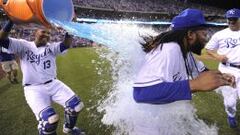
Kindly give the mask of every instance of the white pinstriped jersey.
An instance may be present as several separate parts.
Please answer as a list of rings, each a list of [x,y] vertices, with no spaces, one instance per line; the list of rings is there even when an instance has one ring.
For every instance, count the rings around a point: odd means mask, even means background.
[[[240,56],[239,58],[240,51],[240,30],[238,31],[232,31],[228,28],[226,28],[214,34],[210,40],[205,47],[206,49],[213,50],[217,50],[217,53],[221,55],[226,55],[229,63],[240,64]]]
[[[39,47],[36,46],[34,42],[30,42],[22,39],[9,38],[10,42],[8,50],[13,53],[17,54],[20,58],[21,69],[23,74],[23,85],[25,84],[29,84],[34,85],[41,84],[54,78],[56,78],[56,56],[59,54],[64,53],[60,51],[60,42],[58,43],[49,43],[45,46]]]
[[[146,55],[143,65],[138,74],[134,84],[134,87],[143,87],[150,86],[163,82],[171,82],[189,79],[187,74],[184,60],[180,47],[177,43],[173,42],[168,42],[170,43],[164,43],[162,50],[161,51],[160,46],[154,50],[153,50]],[[192,56],[192,54],[188,53],[187,57],[187,61],[186,61],[191,72],[194,78],[195,77],[197,76],[199,72],[204,71],[205,67],[202,62],[195,60]]]

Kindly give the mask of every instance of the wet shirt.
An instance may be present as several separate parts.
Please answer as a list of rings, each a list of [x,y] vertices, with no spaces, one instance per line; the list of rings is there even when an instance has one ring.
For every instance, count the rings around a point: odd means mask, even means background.
[[[192,76],[188,76],[186,69],[186,68],[186,64],[187,66],[193,77],[195,77],[201,72],[205,69],[205,67],[202,62],[195,60],[191,53],[188,53],[185,66],[184,57],[183,59],[182,53],[180,47],[177,43],[173,42],[168,42],[170,43],[164,43],[162,49],[160,49],[160,45],[155,49],[148,53],[145,58],[145,61],[142,66],[138,74],[134,84],[134,87],[143,87],[150,86],[158,84],[162,82],[173,82],[185,80],[188,80]]]

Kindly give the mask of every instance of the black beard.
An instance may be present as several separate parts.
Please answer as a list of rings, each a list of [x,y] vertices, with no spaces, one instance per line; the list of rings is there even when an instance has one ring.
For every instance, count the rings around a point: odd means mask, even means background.
[[[196,41],[196,43],[190,47],[190,51],[194,53],[194,54],[201,55],[201,52],[204,47],[204,44],[203,44],[198,41]]]

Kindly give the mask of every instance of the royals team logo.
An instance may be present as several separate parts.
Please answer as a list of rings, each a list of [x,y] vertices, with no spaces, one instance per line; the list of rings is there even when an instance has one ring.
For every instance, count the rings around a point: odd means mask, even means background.
[[[240,39],[227,38],[225,41],[226,45],[226,48],[235,48],[235,47],[240,45]]]
[[[38,66],[39,64],[42,59],[47,57],[48,55],[49,54],[53,52],[49,49],[51,48],[45,48],[45,51],[43,53],[39,54],[35,54],[30,50],[29,50],[26,52],[27,60],[28,61],[31,63],[36,63]]]
[[[173,81],[178,81],[182,79],[182,77],[180,73],[181,72],[177,72],[174,76],[173,74]]]
[[[231,10],[227,13],[231,14],[235,14],[235,11],[233,10]]]

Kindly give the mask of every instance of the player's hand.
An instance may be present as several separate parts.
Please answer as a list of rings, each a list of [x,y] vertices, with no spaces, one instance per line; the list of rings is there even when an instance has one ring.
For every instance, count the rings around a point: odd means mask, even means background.
[[[228,86],[233,86],[235,85],[235,81],[234,77],[228,74],[222,74],[221,72],[217,71],[207,71],[202,73],[198,76],[198,77],[194,79],[189,81],[190,87],[192,91],[192,92],[201,91],[210,91],[215,89],[219,87],[219,86],[230,85]]]
[[[223,73],[222,74],[224,78],[225,79],[229,82],[231,87],[235,88],[236,86],[235,76],[231,75],[232,74]]]
[[[218,58],[217,58],[220,62],[225,63],[229,60],[228,59],[225,55],[218,55]]]
[[[0,32],[0,40],[8,38],[8,36],[14,24],[12,20],[11,22],[10,18],[5,25],[3,27]]]

